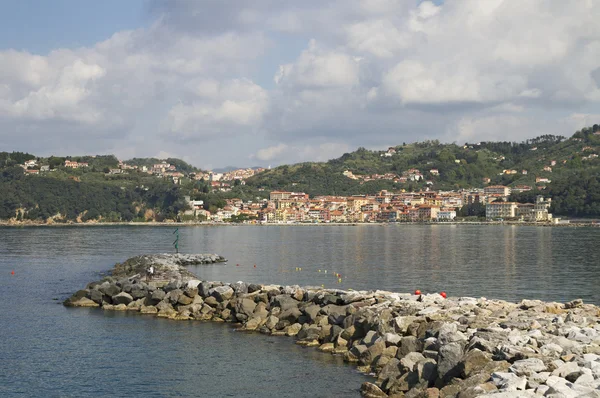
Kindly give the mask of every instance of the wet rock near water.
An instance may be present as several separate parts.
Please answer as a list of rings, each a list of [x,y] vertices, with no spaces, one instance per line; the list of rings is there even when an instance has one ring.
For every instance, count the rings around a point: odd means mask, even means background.
[[[524,300],[519,303],[466,297],[445,299],[437,294],[414,295],[380,291],[349,291],[311,287],[266,285],[201,281],[183,268],[187,261],[198,261],[190,257],[170,259],[163,257],[138,256],[116,266],[117,275],[90,284],[65,301],[65,305],[137,312],[175,320],[231,322],[237,324],[244,331],[293,337],[298,344],[343,357],[345,361],[355,363],[360,370],[375,375],[374,383],[364,383],[359,390],[366,397],[447,397],[468,398],[484,396],[509,397],[600,397],[600,308],[577,300],[567,303],[550,303],[534,300]],[[150,263],[160,268],[161,279],[161,283],[147,282],[141,270]]]

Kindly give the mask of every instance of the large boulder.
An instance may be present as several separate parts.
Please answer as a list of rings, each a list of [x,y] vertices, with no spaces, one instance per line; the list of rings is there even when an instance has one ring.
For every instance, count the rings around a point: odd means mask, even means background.
[[[214,288],[211,294],[214,297],[220,302],[222,302],[226,300],[230,300],[233,296],[234,294],[234,290],[229,286],[220,286]]]
[[[287,295],[278,295],[274,297],[273,297],[271,303],[273,307],[280,307],[282,312],[294,308],[298,309],[299,302],[293,298]]]
[[[448,381],[454,377],[459,376],[460,370],[457,366],[462,358],[464,350],[464,345],[460,342],[453,342],[448,344],[441,346],[437,356],[438,372],[439,378],[443,380]]]
[[[112,303],[115,305],[123,304],[127,305],[133,301],[133,297],[129,294],[125,292],[122,292],[112,297]]]

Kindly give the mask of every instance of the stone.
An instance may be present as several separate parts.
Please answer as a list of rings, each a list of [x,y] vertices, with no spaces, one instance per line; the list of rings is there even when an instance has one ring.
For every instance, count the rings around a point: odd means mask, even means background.
[[[291,323],[296,323],[297,320],[302,316],[302,312],[296,307],[291,307],[281,312],[278,317],[280,320],[287,321]]]
[[[112,297],[112,302],[115,306],[116,305],[122,304],[127,305],[133,301],[133,297],[129,294],[125,292],[122,292]]]
[[[89,298],[96,303],[100,305],[101,303],[102,305],[104,295],[98,290],[91,290],[89,294]]]
[[[415,321],[416,317],[414,316],[399,316],[390,321],[392,322],[392,326],[395,332],[402,335],[406,334],[409,326]]]
[[[411,371],[415,371],[416,365],[420,362],[425,360],[426,358],[420,353],[416,352],[412,352],[410,353],[409,353],[401,359],[400,360],[400,365],[402,369],[404,372]]]
[[[397,358],[392,358],[384,365],[378,374],[377,377],[378,382],[381,383],[389,378],[397,378],[401,375],[400,362]],[[355,348],[353,347],[350,352]],[[366,346],[362,346],[366,348]]]
[[[302,327],[302,325],[298,323],[294,323],[287,328],[286,333],[287,336],[296,336]]]
[[[428,385],[432,385],[436,379],[438,375],[437,368],[437,364],[435,360],[427,358],[423,359],[425,360],[419,361],[416,365],[415,370],[418,376],[419,380],[426,382]]]
[[[368,365],[372,364],[376,357],[382,354],[386,347],[384,341],[378,341],[369,347],[359,358],[359,362],[364,365]]]
[[[272,306],[279,307],[280,307],[282,312],[293,308],[297,309],[298,307],[299,302],[291,297],[290,297],[286,295],[278,295],[272,298]]]
[[[454,342],[462,341],[466,342],[467,339],[465,335],[457,330],[457,324],[453,323],[444,323],[439,329],[437,338],[440,344],[442,345]]]
[[[518,376],[528,376],[534,373],[542,372],[546,370],[546,366],[542,360],[538,358],[529,358],[526,359],[515,361],[509,369]]]
[[[156,307],[154,306],[144,306],[144,305],[140,307],[140,313],[143,314],[157,314],[158,311]]]
[[[398,359],[406,355],[411,352],[421,352],[423,348],[423,345],[421,340],[414,336],[405,336],[401,338],[401,339],[397,355]]]
[[[181,294],[178,298],[177,303],[181,305],[189,305],[193,303],[193,299],[187,295],[185,294]]]
[[[385,342],[387,346],[389,346],[393,345],[398,346],[401,340],[401,336],[397,335],[399,334],[391,333],[386,333],[384,336],[384,342]]]
[[[462,357],[457,366],[458,366],[457,371],[460,376],[465,379],[481,371],[492,361],[490,355],[483,352],[477,349],[472,349],[474,350],[469,351]]]
[[[464,345],[458,342],[453,342],[448,344],[441,346],[437,356],[438,372],[439,378],[447,381],[458,375],[459,371],[457,366],[462,358]]]
[[[564,378],[568,375],[575,372],[579,373],[580,372],[580,368],[576,362],[567,362],[555,369],[551,374],[553,376],[557,376],[563,378]]]
[[[262,320],[263,319],[255,317],[250,319],[245,323],[244,328],[246,330],[255,330],[259,328],[261,326]]]
[[[321,306],[314,304],[312,304],[303,309],[304,314],[308,317],[311,323],[314,323],[321,310]]]
[[[96,302],[86,297],[80,297],[82,298],[71,300],[73,301],[69,301],[69,304],[64,304],[68,306],[81,307],[98,307],[101,305]]]
[[[492,382],[500,389],[506,391],[510,391],[525,390],[527,383],[527,379],[524,377],[519,377],[513,373],[505,372],[494,372],[491,376]]]
[[[238,299],[235,306],[236,313],[241,314],[243,314],[249,317],[249,316],[253,315],[255,309],[257,305],[253,300],[246,298],[242,298],[244,299]]]
[[[234,290],[229,286],[220,286],[215,288],[214,288],[212,293],[211,295],[217,299],[217,301],[221,302],[226,300],[230,300],[233,296],[234,294]]]
[[[367,398],[386,398],[389,396],[381,390],[378,386],[372,383],[366,382],[364,382],[361,386],[360,390],[362,397]]]
[[[232,287],[236,295],[245,294],[249,293],[248,292],[248,285],[240,280],[232,285]]]
[[[115,284],[106,282],[102,284],[101,284],[98,290],[104,294],[105,295],[111,297],[116,295],[121,292],[121,289]]]

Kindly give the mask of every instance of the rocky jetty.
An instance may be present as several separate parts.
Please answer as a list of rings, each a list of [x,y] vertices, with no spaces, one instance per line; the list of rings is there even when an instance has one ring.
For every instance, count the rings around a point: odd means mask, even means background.
[[[469,297],[445,298],[437,294],[414,295],[381,291],[350,291],[309,287],[214,282],[202,281],[183,268],[192,257],[183,258],[139,256],[117,265],[112,276],[90,284],[65,301],[68,306],[101,307],[105,310],[133,311],[176,320],[196,320],[237,323],[242,330],[295,338],[297,343],[342,356],[347,362],[356,363],[361,371],[373,374],[375,381],[360,386],[364,397],[450,397],[467,398],[484,396],[509,397],[600,397],[600,308],[576,300],[566,303],[551,303],[526,299],[518,303]],[[145,281],[144,269],[151,263],[163,267],[160,281]]]

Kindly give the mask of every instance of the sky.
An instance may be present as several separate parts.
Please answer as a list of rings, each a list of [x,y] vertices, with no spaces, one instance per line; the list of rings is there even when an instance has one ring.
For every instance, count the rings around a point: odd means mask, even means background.
[[[336,158],[359,147],[377,149],[424,140],[461,143],[494,140],[520,141],[543,134],[572,135],[576,130],[600,122],[600,0],[302,0],[106,0],[0,1],[0,151],[24,151],[41,156],[57,155],[116,154],[121,160],[136,157],[177,157],[201,168],[266,166]]]

